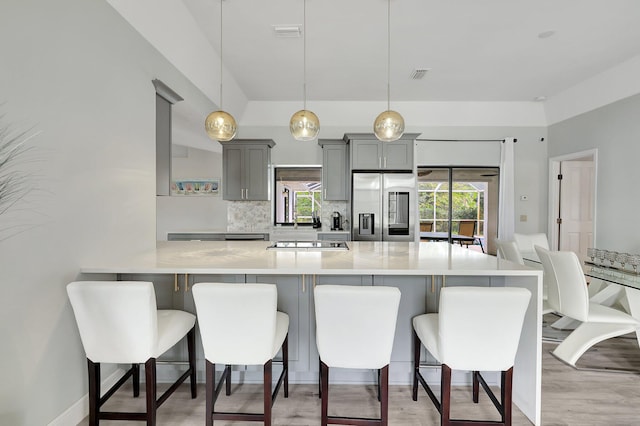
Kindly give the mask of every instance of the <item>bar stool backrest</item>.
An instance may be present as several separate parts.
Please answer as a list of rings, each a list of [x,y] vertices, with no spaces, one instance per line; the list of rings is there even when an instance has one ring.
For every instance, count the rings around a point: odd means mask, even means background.
[[[274,284],[238,284],[216,283],[196,283],[192,289],[205,357],[209,361],[214,364],[247,365],[262,365],[273,358],[276,331],[277,289]]]
[[[86,357],[95,363],[145,363],[149,358],[157,356],[158,341],[157,310],[155,293],[152,282],[116,281],[80,281],[67,284],[67,291],[75,316]]]
[[[440,355],[440,361],[452,369],[478,371],[505,371],[512,367],[514,363],[524,319],[531,295],[527,289],[507,287],[446,287],[441,289],[438,319]]]
[[[399,289],[394,287],[372,286],[318,285],[314,289],[316,325],[316,342],[321,360],[330,367],[348,368],[379,369],[389,364],[393,345],[399,304],[401,295]]]

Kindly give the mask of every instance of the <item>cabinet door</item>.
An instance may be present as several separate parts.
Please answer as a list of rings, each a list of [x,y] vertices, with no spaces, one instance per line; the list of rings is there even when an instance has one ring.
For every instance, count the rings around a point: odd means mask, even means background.
[[[309,317],[309,293],[311,290],[308,285],[302,286],[302,277],[298,275],[246,275],[246,282],[255,283],[268,283],[276,285],[278,292],[277,307],[278,311],[285,313],[289,316],[289,350],[290,372],[305,372],[309,370],[309,346],[308,335],[309,325],[308,321]]]
[[[244,200],[268,200],[269,191],[268,167],[269,162],[268,147],[261,145],[246,145],[244,155],[244,171],[243,169],[245,196]]]
[[[414,146],[413,141],[407,140],[399,140],[392,142],[382,142],[383,169],[392,170],[413,170],[413,158]]]
[[[382,159],[381,144],[379,140],[355,140],[350,142],[351,148],[352,170],[378,170],[382,167],[381,160]]]
[[[242,146],[225,146],[223,148],[223,199],[228,200],[242,200],[244,186],[242,177],[243,169],[243,152],[244,150]]]
[[[347,156],[346,145],[325,145],[323,148],[323,167],[322,171],[323,199],[336,201],[343,200],[347,200]]]

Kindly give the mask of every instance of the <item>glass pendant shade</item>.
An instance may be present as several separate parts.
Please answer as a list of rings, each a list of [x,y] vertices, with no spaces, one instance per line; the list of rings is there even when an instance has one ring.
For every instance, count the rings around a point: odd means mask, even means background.
[[[391,110],[386,110],[377,116],[374,122],[373,130],[375,135],[379,140],[387,142],[396,141],[403,135],[405,127],[403,117],[398,112]]]
[[[205,129],[209,137],[212,139],[220,141],[229,141],[235,137],[237,130],[237,125],[233,116],[227,112],[219,110],[213,112],[208,115],[205,121]]]
[[[318,117],[311,111],[303,109],[293,114],[290,121],[290,131],[295,140],[302,141],[308,141],[316,139],[320,129],[320,125]]]

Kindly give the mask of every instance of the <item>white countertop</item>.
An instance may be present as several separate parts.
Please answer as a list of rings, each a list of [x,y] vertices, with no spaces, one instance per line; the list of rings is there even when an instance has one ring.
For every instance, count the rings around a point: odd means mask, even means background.
[[[263,241],[164,241],[158,243],[155,250],[124,259],[100,259],[81,268],[82,273],[97,273],[236,274],[305,274],[344,275],[463,275],[494,276],[541,276],[542,272],[455,245],[433,242],[410,243],[396,242],[348,242],[349,250],[328,250],[324,251],[283,249],[266,249],[273,242]]]

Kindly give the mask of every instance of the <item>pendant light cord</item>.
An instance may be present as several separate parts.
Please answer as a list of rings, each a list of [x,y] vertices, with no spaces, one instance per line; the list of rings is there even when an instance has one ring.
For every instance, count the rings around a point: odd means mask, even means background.
[[[391,0],[388,0],[388,20],[387,24],[388,34],[388,52],[387,75],[387,110],[390,110],[390,67],[391,61],[390,56],[391,50],[390,27],[390,9],[391,11],[390,4]]]
[[[220,101],[219,110],[223,110],[223,80],[223,32],[222,28],[223,22],[223,7],[222,5],[224,0],[220,0]]]
[[[306,0],[304,0],[303,3],[303,110],[306,110]]]

